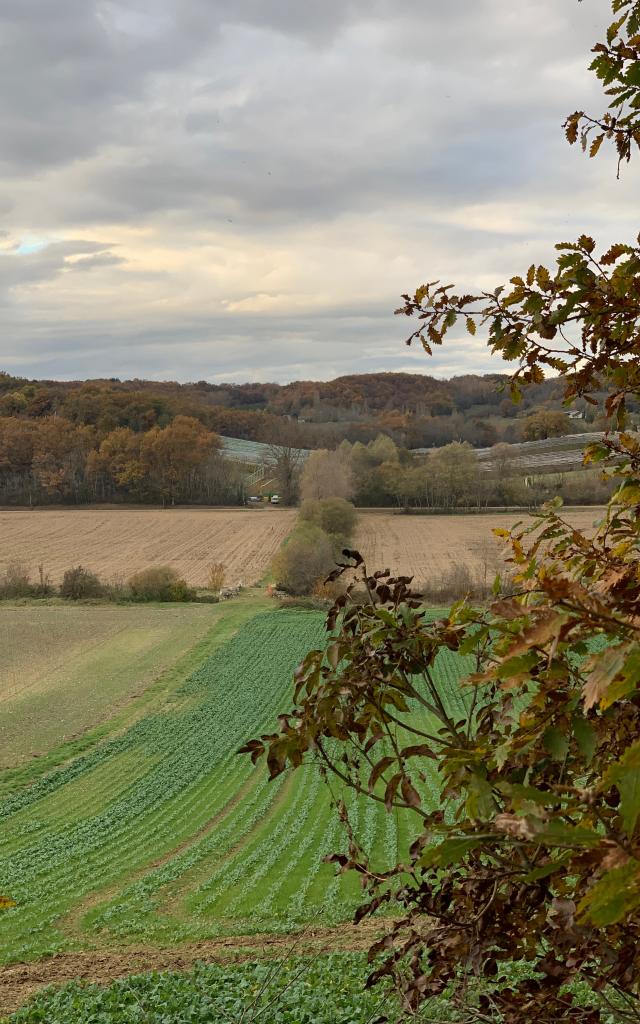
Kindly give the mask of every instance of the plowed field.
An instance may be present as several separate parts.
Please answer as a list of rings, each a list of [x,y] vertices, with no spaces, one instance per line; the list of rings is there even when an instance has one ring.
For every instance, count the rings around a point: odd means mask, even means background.
[[[416,584],[440,583],[455,565],[466,565],[474,578],[480,580],[496,571],[504,545],[491,534],[494,527],[508,528],[518,521],[527,518],[524,514],[488,514],[420,516],[405,516],[388,513],[365,513],[360,515],[354,546],[362,553],[370,570],[388,568],[393,573],[414,576]],[[574,525],[587,530],[602,514],[602,509],[594,508],[568,509],[562,514]]]
[[[0,512],[0,572],[7,563],[16,560],[27,564],[34,574],[40,564],[56,583],[70,566],[81,564],[104,578],[125,577],[151,565],[172,564],[191,585],[204,585],[211,562],[225,563],[227,584],[252,585],[263,576],[280,544],[293,525],[295,511],[266,508],[262,510],[180,509],[176,510],[106,509],[7,511]]]

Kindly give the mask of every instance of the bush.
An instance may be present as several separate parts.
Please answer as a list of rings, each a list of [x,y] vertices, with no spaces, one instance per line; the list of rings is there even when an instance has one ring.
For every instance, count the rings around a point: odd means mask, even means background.
[[[30,596],[33,592],[33,587],[30,580],[30,575],[26,566],[17,560],[8,564],[5,569],[4,575],[0,581],[0,596],[4,598],[17,598]]]
[[[294,532],[275,558],[272,569],[277,587],[294,596],[308,594],[317,582],[328,574],[334,567],[334,554],[331,539],[318,525],[306,524]]]
[[[104,585],[103,596],[107,599],[114,602],[125,602],[130,599],[130,591],[126,580],[121,575],[115,575],[110,579],[108,583]]]
[[[65,572],[60,588],[60,595],[65,598],[75,600],[100,597],[104,595],[105,589],[97,575],[79,565]]]
[[[225,582],[226,569],[224,563],[212,563],[209,567],[207,583],[207,589],[208,589],[218,594],[223,587]]]
[[[303,520],[319,527],[329,535],[339,538],[345,542],[349,541],[355,528],[357,515],[353,504],[341,498],[330,498],[321,500],[307,500],[302,505],[300,515]]]
[[[32,585],[32,592],[34,596],[41,597],[49,596],[54,593],[54,587],[51,581],[51,577],[44,569],[43,565],[41,563],[38,567],[38,582]]]
[[[176,570],[169,566],[150,567],[135,574],[129,580],[129,587],[132,599],[140,601],[187,601],[193,599],[193,592],[188,586],[185,580],[179,576]]]

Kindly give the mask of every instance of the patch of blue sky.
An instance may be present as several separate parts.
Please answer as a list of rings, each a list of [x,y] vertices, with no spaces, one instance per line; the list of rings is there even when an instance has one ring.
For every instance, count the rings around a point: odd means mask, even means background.
[[[49,240],[44,238],[33,236],[28,236],[23,238],[13,251],[18,255],[28,255],[40,251],[48,246]]]

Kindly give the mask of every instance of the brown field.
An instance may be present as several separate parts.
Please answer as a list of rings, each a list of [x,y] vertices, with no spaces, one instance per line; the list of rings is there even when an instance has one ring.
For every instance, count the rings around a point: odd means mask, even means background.
[[[500,563],[500,553],[504,546],[491,532],[494,527],[507,528],[526,517],[522,514],[490,514],[419,516],[408,516],[372,512],[361,514],[354,545],[362,554],[370,571],[386,568],[397,574],[414,576],[416,584],[439,584],[455,565],[466,565],[477,582],[491,581]],[[601,514],[601,508],[566,509],[564,515],[574,525],[587,530]]]
[[[296,513],[292,510],[266,508],[261,510],[181,509],[152,510],[144,509],[81,509],[18,511],[0,511],[0,572],[9,562],[18,561],[26,564],[35,576],[40,564],[57,584],[65,570],[74,565],[82,564],[106,580],[127,576],[151,565],[171,564],[192,585],[204,585],[211,562],[224,562],[227,584],[253,585],[265,574],[276,551],[292,527]]]
[[[66,569],[80,563],[105,579],[124,578],[149,565],[171,564],[193,585],[205,585],[209,563],[221,561],[226,565],[226,583],[252,585],[264,576],[276,551],[295,523],[296,510],[268,509],[261,510],[181,509],[174,510],[124,509],[85,509],[21,511],[0,511],[0,572],[11,560],[25,563],[36,576],[39,564],[58,583]],[[524,514],[406,516],[385,512],[362,512],[354,544],[362,552],[370,568],[389,568],[392,572],[414,576],[418,584],[439,583],[456,564],[465,564],[478,581],[496,571],[501,547],[491,532],[493,527],[509,527]],[[600,508],[566,509],[566,517],[575,525],[587,529],[600,514]]]

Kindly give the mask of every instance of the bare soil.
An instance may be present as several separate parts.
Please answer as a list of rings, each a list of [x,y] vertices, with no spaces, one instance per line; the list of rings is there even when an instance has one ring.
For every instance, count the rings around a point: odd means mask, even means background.
[[[39,565],[57,584],[67,568],[80,564],[107,580],[128,578],[133,573],[153,565],[171,565],[192,585],[205,586],[210,563],[222,562],[225,566],[227,585],[252,585],[261,579],[283,540],[291,530],[296,514],[295,510],[266,507],[258,510],[238,508],[234,509],[189,508],[169,509],[111,509],[89,508],[0,511],[0,572],[10,562],[19,561],[25,564],[36,578]]]
[[[199,962],[207,963],[246,960],[279,956],[367,949],[381,930],[380,922],[368,921],[357,925],[347,924],[333,928],[311,927],[296,935],[281,935],[265,934],[222,937],[165,949],[154,947],[135,946],[57,954],[34,962],[14,964],[0,968],[0,1014],[8,1014],[22,1005],[39,990],[50,985],[59,986],[73,980],[105,985],[118,978],[151,971],[187,971]]]
[[[387,512],[379,513],[365,512],[359,516],[354,546],[364,557],[369,570],[388,569],[394,574],[414,576],[416,585],[439,584],[449,575],[456,565],[466,565],[476,582],[491,582],[502,562],[501,554],[505,545],[492,534],[493,528],[509,528],[516,522],[529,518],[526,513],[504,513],[437,515],[400,515]],[[563,515],[572,525],[588,530],[602,514],[602,508],[565,509]]]

